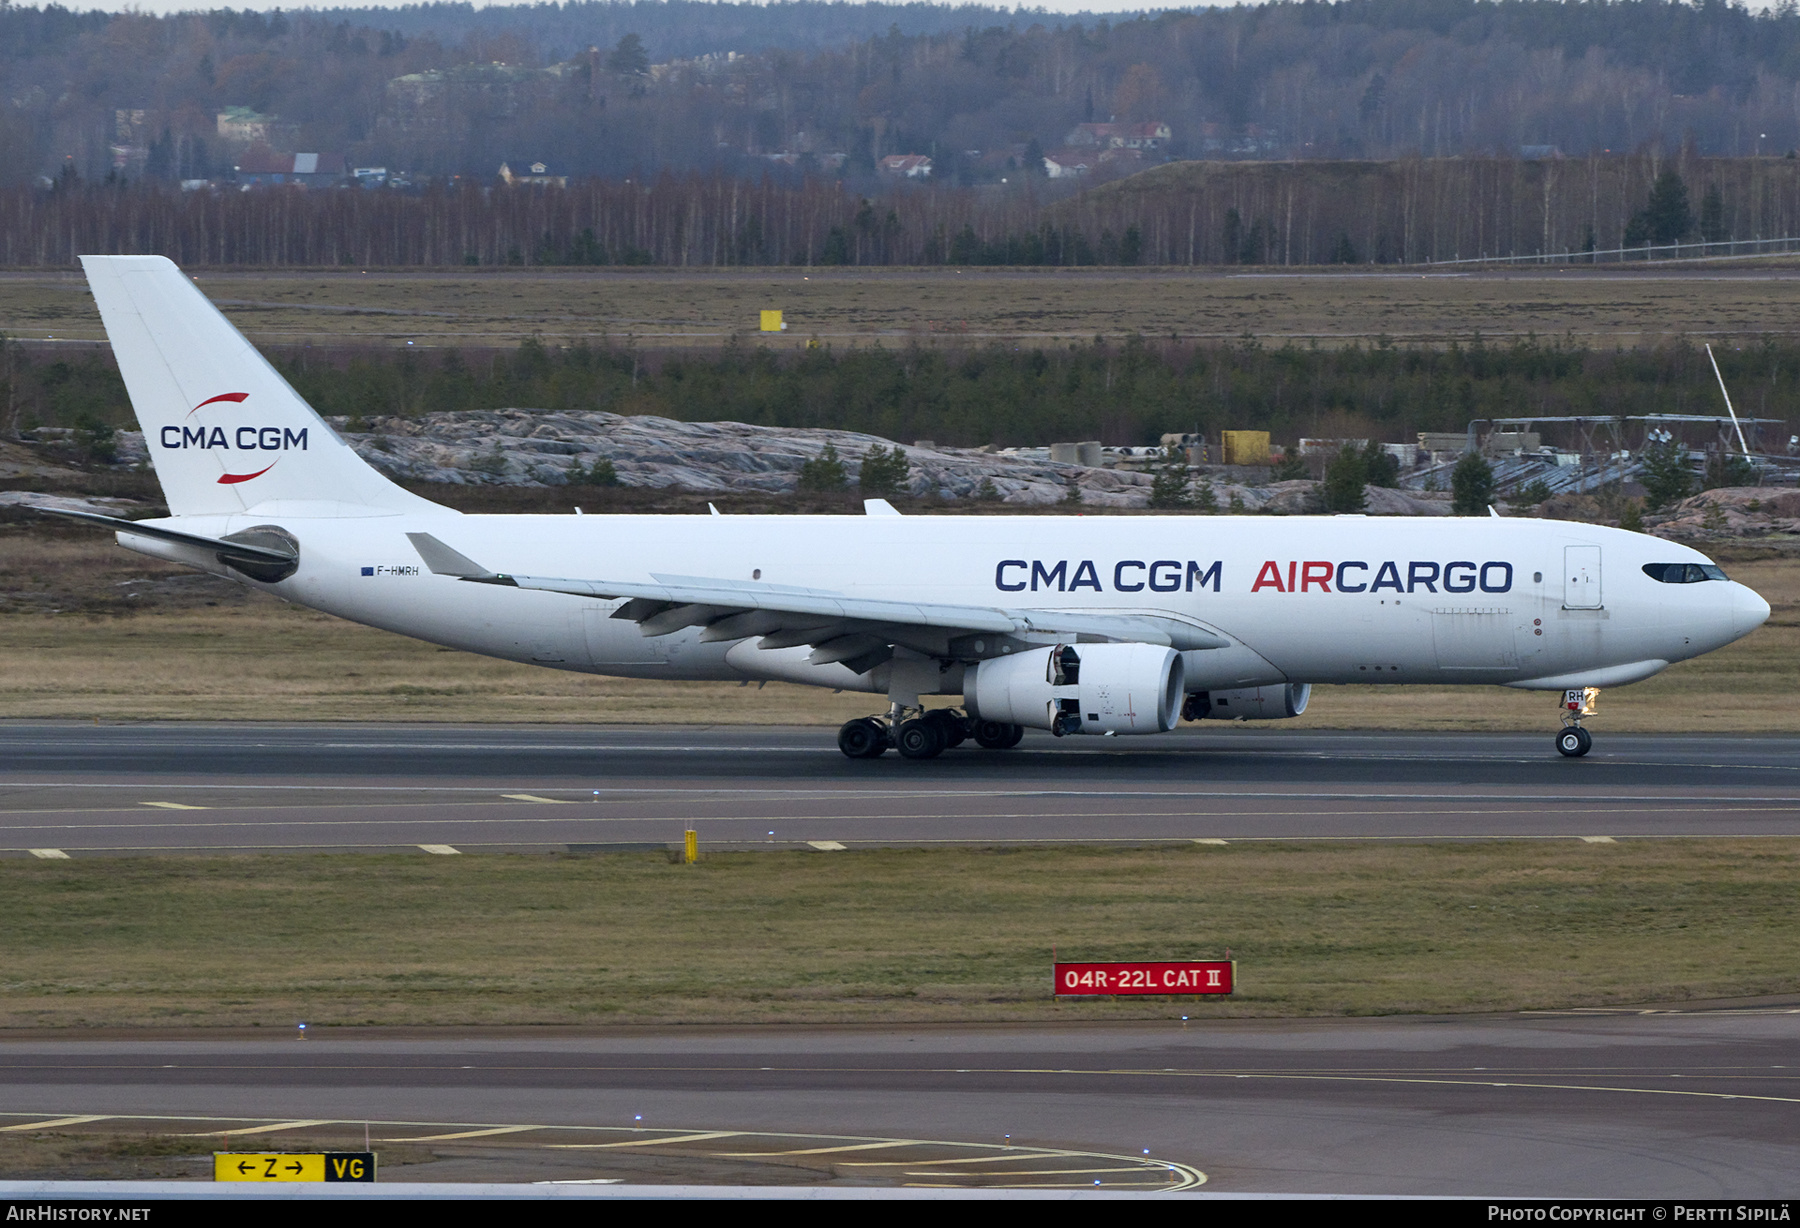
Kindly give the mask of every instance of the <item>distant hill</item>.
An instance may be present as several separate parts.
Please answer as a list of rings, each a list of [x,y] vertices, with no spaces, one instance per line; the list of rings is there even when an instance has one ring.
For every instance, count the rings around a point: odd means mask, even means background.
[[[590,46],[611,47],[628,33],[637,33],[654,59],[686,58],[729,51],[804,50],[838,47],[896,31],[907,37],[964,29],[1039,23],[1092,25],[1101,19],[1092,13],[1066,14],[974,4],[847,2],[843,0],[777,0],[773,3],[736,3],[707,0],[571,0],[567,2],[485,6],[444,2],[400,6],[319,10],[319,17],[451,43],[473,36],[511,35],[528,43],[545,59],[565,59]],[[1107,20],[1131,20],[1137,13],[1107,14]]]

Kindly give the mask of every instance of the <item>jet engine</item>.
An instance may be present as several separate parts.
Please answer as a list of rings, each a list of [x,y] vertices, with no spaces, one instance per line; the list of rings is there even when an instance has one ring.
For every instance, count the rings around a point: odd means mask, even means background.
[[[1169,731],[1176,724],[1184,691],[1184,670],[1180,654],[1167,647],[1138,643],[1060,645],[983,661],[968,670],[964,684],[965,707],[976,720],[1051,730],[1054,734],[1145,734]]]
[[[1305,711],[1310,697],[1311,683],[1291,683],[1242,689],[1204,691],[1188,695],[1183,705],[1182,717],[1189,720],[1214,719],[1237,720],[1285,719],[1299,716]]]

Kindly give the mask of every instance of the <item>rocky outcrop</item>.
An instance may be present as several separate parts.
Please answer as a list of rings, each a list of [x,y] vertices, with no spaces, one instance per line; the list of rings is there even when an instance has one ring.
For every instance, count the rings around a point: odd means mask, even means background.
[[[45,507],[57,510],[82,512],[131,519],[142,513],[145,504],[133,499],[102,496],[69,496],[27,491],[0,491],[0,508],[22,508]]]
[[[656,417],[628,417],[600,411],[552,412],[514,409],[430,414],[415,418],[376,418],[364,433],[347,432],[341,419],[333,422],[364,458],[388,474],[420,481],[553,486],[567,484],[572,468],[590,470],[597,460],[610,461],[620,485],[713,492],[752,491],[783,493],[796,490],[801,467],[832,446],[842,460],[853,488],[864,456],[874,447],[889,448],[891,441],[867,434],[839,430],[775,428],[728,422],[685,422]],[[1151,479],[1148,475],[1000,456],[976,450],[903,447],[912,468],[908,494],[959,499],[982,497],[984,480],[1003,502],[1047,505],[1065,500],[1071,485],[1078,486],[1084,501],[1099,505],[1128,506],[1147,504]]]
[[[572,472],[587,473],[600,461],[610,462],[620,485],[701,492],[795,492],[802,466],[832,447],[844,463],[851,490],[855,490],[863,457],[873,448],[897,446],[878,436],[841,430],[767,427],[733,422],[693,422],[601,412],[504,409],[368,419],[356,433],[341,416],[327,420],[369,463],[390,476],[420,482],[554,487],[570,484]],[[1154,479],[1151,473],[1080,465],[986,450],[898,445],[907,456],[911,474],[907,494],[959,500],[993,498],[1009,504],[1047,506],[1065,503],[1074,489],[1085,506],[1147,509]],[[1211,480],[1202,475],[1194,483],[1210,485],[1220,513],[1316,514],[1320,509],[1316,483],[1304,480],[1255,485]],[[1371,487],[1365,491],[1369,515],[1449,515],[1448,496]],[[120,431],[114,441],[120,468],[147,462],[141,432]]]
[[[1800,534],[1800,490],[1778,487],[1727,487],[1705,491],[1682,501],[1658,516],[1647,518],[1648,531],[1660,537],[1686,539],[1761,537]]]
[[[341,419],[332,422],[367,460],[388,474],[417,481],[555,486],[569,483],[571,470],[590,471],[597,461],[610,461],[620,485],[712,492],[755,491],[786,493],[796,490],[801,467],[832,446],[842,460],[854,489],[862,458],[873,448],[894,446],[888,439],[842,430],[767,427],[731,422],[685,422],[656,417],[628,417],[600,411],[552,412],[514,409],[431,414],[416,418],[384,418],[370,421],[366,432],[350,433]],[[908,494],[953,499],[997,498],[1005,503],[1042,506],[1062,503],[1077,489],[1082,503],[1100,507],[1147,508],[1153,477],[1147,473],[1085,466],[979,450],[901,445],[912,469]],[[1230,511],[1234,500],[1246,511],[1298,514],[1316,510],[1315,483],[1300,481],[1261,485],[1213,484],[1219,510]],[[1448,502],[1406,492],[1369,488],[1369,512],[1384,515],[1447,515]]]

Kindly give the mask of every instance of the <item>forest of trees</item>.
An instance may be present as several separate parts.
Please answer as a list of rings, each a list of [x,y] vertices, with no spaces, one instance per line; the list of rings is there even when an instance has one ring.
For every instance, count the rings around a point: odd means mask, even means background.
[[[938,182],[989,183],[1042,173],[1033,160],[1085,119],[1164,120],[1173,130],[1168,155],[1190,158],[1377,158],[1517,155],[1523,147],[1554,148],[1569,156],[1691,148],[1702,156],[1778,155],[1800,146],[1800,9],[1644,0],[1294,0],[1107,20],[965,6],[597,0],[476,9],[464,4],[301,12],[81,13],[0,2],[0,185],[72,168],[86,180],[233,164],[215,129],[219,110],[243,106],[281,119],[286,145],[425,176],[493,176],[501,158],[530,155],[575,176],[651,177],[663,171],[761,172],[767,153],[845,154],[841,172],[863,191],[886,153],[931,154]],[[615,55],[629,36],[645,58]],[[148,167],[150,147],[180,150]]]
[[[181,192],[155,183],[85,183],[69,175],[52,190],[0,189],[0,266],[67,267],[83,252],[164,254],[185,266],[804,265],[1158,265],[1392,263],[1581,252],[1630,244],[1765,239],[1800,235],[1800,158],[1704,158],[1688,150],[1667,158],[1652,154],[1530,161],[1515,158],[1406,159],[1389,162],[1188,162],[1171,164],[1077,194],[889,184],[864,195],[836,179],[741,178],[720,172],[665,173],[648,182],[590,179],[559,187],[431,186],[417,193],[283,190]]]
[[[1270,348],[1254,344],[1179,344],[1132,337],[1058,349],[867,347],[776,352],[747,344],[708,354],[643,352],[624,348],[549,348],[531,340],[513,349],[272,348],[269,356],[303,396],[324,414],[346,416],[358,430],[373,418],[433,411],[525,407],[860,430],[903,441],[929,437],[947,445],[1038,445],[1077,438],[1132,445],[1154,443],[1163,432],[1244,428],[1268,429],[1284,444],[1303,436],[1407,441],[1420,430],[1462,431],[1470,419],[1498,416],[1717,412],[1717,386],[1704,352],[1683,342],[1623,352],[1524,340],[1505,346]],[[79,357],[14,344],[0,367],[0,404],[14,407],[3,429],[128,427],[132,422],[122,385],[106,353]],[[1766,337],[1742,345],[1714,346],[1740,414],[1800,421],[1800,341]],[[1575,443],[1559,437],[1546,427],[1546,442]]]

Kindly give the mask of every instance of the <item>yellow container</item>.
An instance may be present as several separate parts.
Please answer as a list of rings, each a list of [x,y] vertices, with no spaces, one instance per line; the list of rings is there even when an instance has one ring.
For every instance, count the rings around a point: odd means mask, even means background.
[[[1266,465],[1270,463],[1271,451],[1269,431],[1236,430],[1222,432],[1222,461],[1228,465]]]

